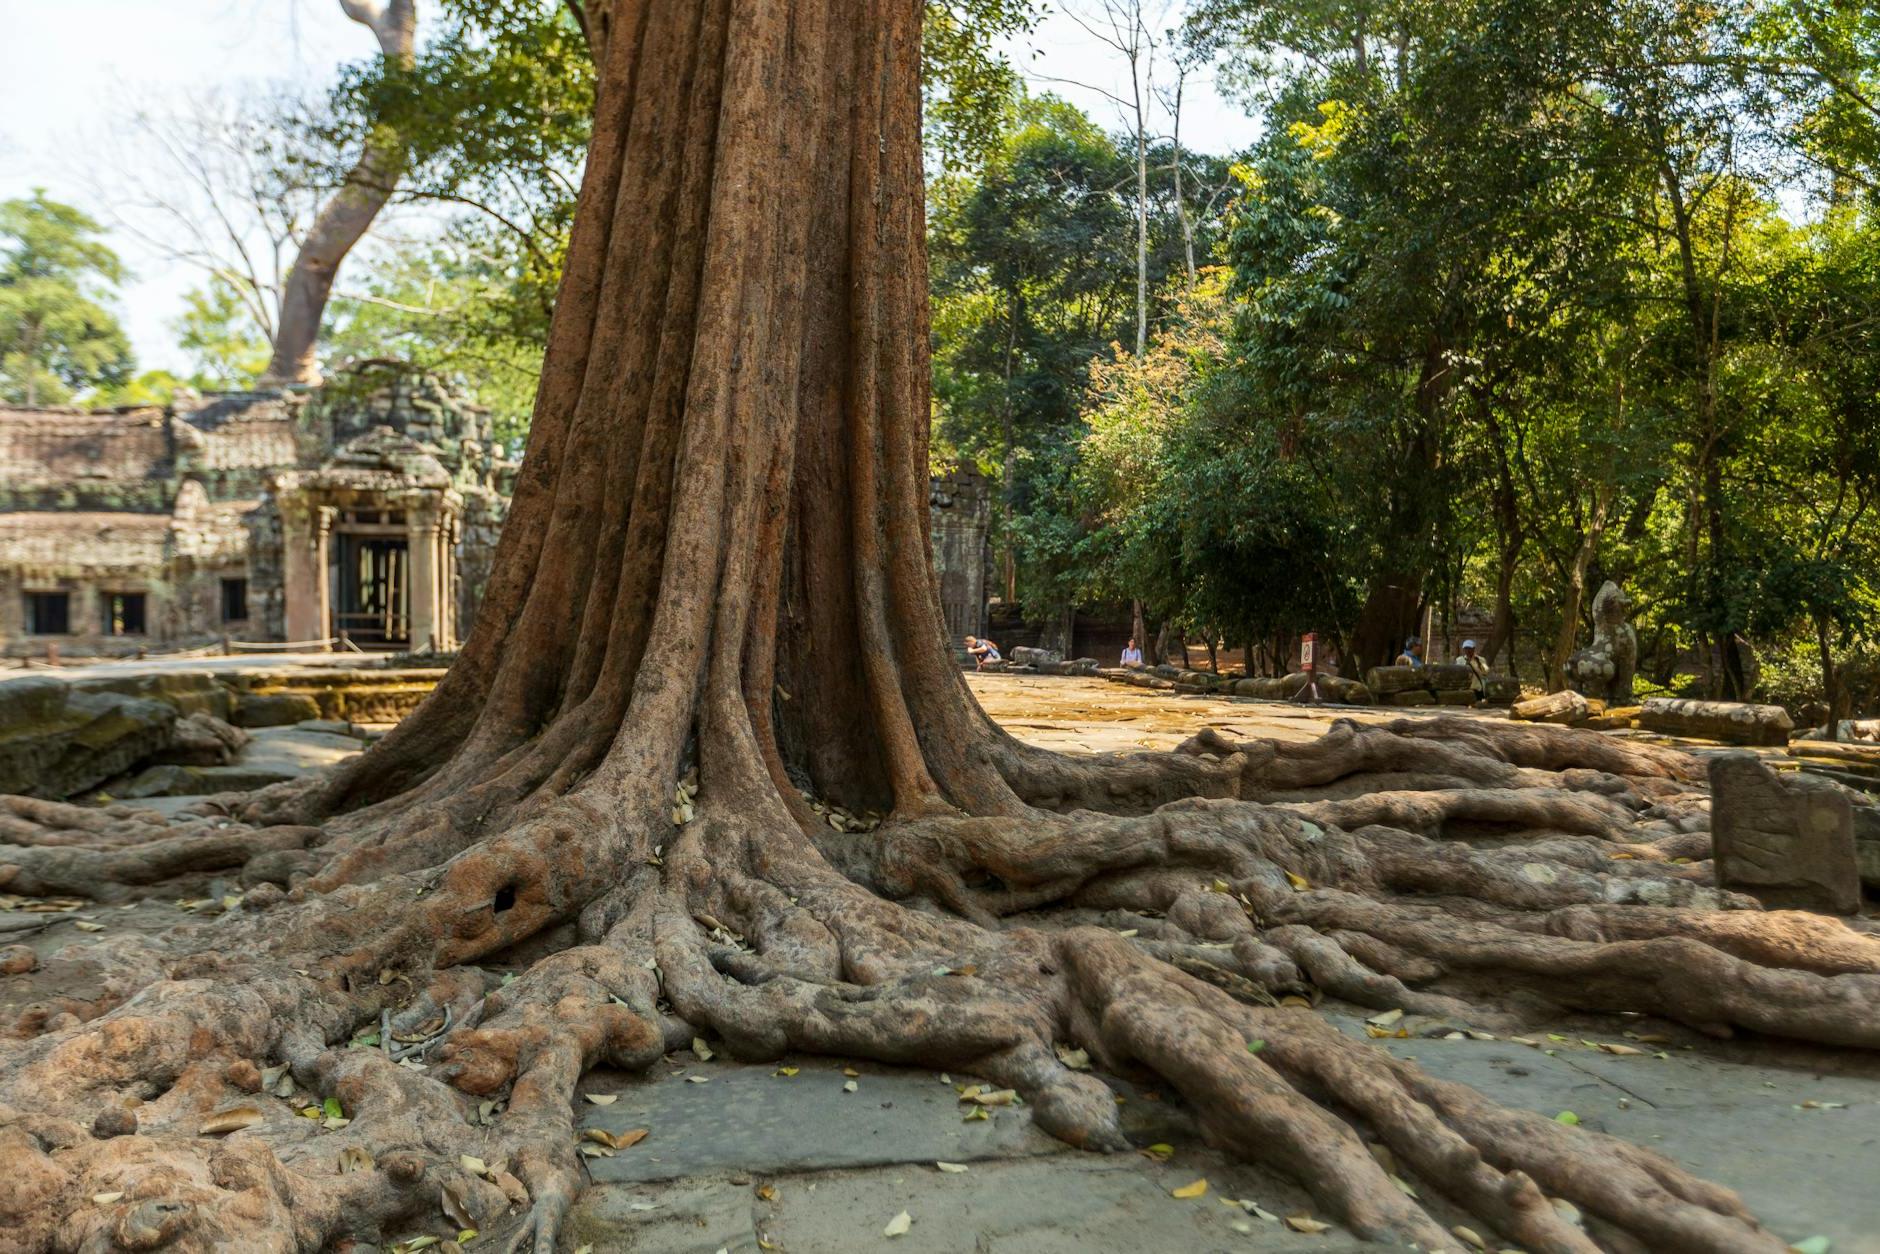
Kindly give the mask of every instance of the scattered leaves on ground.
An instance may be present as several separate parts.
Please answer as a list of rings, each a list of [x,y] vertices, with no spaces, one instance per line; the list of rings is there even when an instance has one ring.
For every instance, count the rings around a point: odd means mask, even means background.
[[[1203,1197],[1208,1192],[1208,1183],[1205,1177],[1194,1181],[1189,1184],[1172,1189],[1171,1196],[1181,1199],[1193,1199]]]
[[[796,1076],[800,1073],[800,1068],[795,1066],[780,1066],[773,1073],[774,1076],[787,1078]]]
[[[356,1172],[372,1170],[375,1165],[375,1161],[370,1153],[362,1147],[351,1146],[341,1150],[338,1156],[337,1165],[339,1174],[350,1174]]]
[[[453,1224],[459,1230],[475,1228],[477,1222],[468,1209],[468,1200],[463,1187],[457,1180],[445,1181],[440,1188],[440,1203],[443,1213]]]
[[[844,1083],[842,1087],[843,1091],[849,1093],[858,1092],[859,1086],[855,1080],[849,1080]]]
[[[1158,1162],[1167,1162],[1176,1151],[1172,1145],[1165,1143],[1155,1143],[1139,1151],[1144,1156]]]
[[[607,1106],[617,1102],[618,1094],[606,1094],[590,1093],[585,1095],[585,1099],[591,1104],[599,1106]]]
[[[692,1049],[695,1055],[700,1061],[705,1062],[712,1060],[715,1056],[714,1052],[702,1038],[695,1036],[692,1040]]]
[[[957,1163],[942,1161],[936,1161],[934,1165],[940,1171],[944,1173],[957,1174],[966,1173],[969,1169],[966,1165]]]
[[[1576,1113],[1569,1110],[1563,1110],[1554,1117],[1554,1122],[1569,1126],[1576,1126],[1581,1122],[1579,1117]]]
[[[893,1217],[883,1229],[883,1236],[891,1238],[907,1234],[911,1228],[912,1218],[908,1211],[904,1210]]]
[[[1303,1213],[1296,1213],[1285,1217],[1284,1222],[1290,1229],[1303,1234],[1316,1234],[1327,1230],[1332,1226]]]
[[[126,1195],[121,1191],[99,1193],[92,1195],[91,1200],[97,1205],[109,1205],[122,1199]]]
[[[755,1189],[756,1196],[760,1199],[766,1201],[775,1201],[778,1195],[775,1186],[767,1183]]]

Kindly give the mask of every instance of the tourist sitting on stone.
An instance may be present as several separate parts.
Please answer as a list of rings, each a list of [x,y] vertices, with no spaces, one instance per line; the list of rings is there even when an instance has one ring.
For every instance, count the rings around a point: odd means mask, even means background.
[[[1422,655],[1422,642],[1419,637],[1413,636],[1407,640],[1403,650],[1397,657],[1393,664],[1402,667],[1409,667],[1413,669],[1421,669],[1425,665]]]
[[[983,669],[987,663],[1003,661],[995,642],[969,635],[965,639],[966,652],[975,659],[976,669]]]
[[[1138,646],[1136,639],[1132,636],[1121,653],[1119,665],[1126,668],[1141,668],[1144,664],[1142,652]]]
[[[1479,699],[1484,695],[1484,680],[1490,672],[1488,664],[1477,652],[1476,642],[1472,639],[1467,639],[1462,643],[1461,654],[1455,660],[1455,664],[1467,666],[1473,674],[1472,686]]]

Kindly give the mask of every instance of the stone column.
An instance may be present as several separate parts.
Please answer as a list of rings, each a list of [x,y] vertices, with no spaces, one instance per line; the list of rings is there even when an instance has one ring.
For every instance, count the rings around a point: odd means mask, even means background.
[[[322,538],[316,534],[314,511],[305,500],[282,497],[279,503],[282,531],[282,588],[284,604],[284,634],[289,641],[321,638],[326,635],[326,592],[327,576]]]
[[[440,599],[439,592],[439,520],[435,508],[424,507],[409,510],[409,576],[408,597],[409,649],[439,648]]]
[[[315,560],[317,576],[317,599],[318,629],[309,637],[289,637],[326,639],[336,636],[335,623],[332,612],[332,565],[330,553],[330,535],[337,511],[331,506],[320,506],[315,512]],[[335,646],[323,645],[323,651],[331,651]]]

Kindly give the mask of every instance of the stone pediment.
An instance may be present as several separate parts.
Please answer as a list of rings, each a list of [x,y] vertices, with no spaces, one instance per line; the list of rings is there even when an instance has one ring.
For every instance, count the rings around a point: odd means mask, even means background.
[[[278,476],[278,487],[389,491],[414,488],[444,490],[451,488],[451,476],[431,448],[390,427],[378,426],[340,446],[319,468],[309,471],[291,472]]]

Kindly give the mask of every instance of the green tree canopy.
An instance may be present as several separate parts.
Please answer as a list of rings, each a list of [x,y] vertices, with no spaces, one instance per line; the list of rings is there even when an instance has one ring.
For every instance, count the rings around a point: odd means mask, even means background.
[[[102,228],[82,211],[35,191],[31,197],[0,203],[0,398],[26,405],[61,403],[91,389],[124,381],[133,367],[129,341],[105,304],[124,275],[119,259],[100,239]]]

